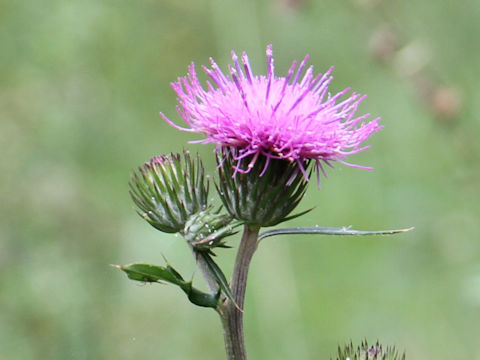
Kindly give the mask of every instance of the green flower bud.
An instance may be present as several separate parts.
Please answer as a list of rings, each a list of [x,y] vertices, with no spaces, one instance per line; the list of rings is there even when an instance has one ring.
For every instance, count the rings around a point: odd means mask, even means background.
[[[249,226],[272,226],[292,218],[288,216],[300,202],[306,190],[308,182],[296,162],[291,162],[284,159],[274,159],[259,155],[252,160],[252,156],[242,159],[242,163],[249,164],[247,172],[238,168],[238,158],[234,148],[224,148],[216,154],[219,167],[219,182],[217,188],[223,203],[227,210],[234,218],[242,221]],[[309,162],[305,162],[304,168],[308,168]]]
[[[378,341],[374,346],[369,346],[366,341],[363,341],[360,346],[355,349],[352,343],[346,345],[343,349],[339,346],[337,360],[405,360],[405,354],[400,355],[394,347],[388,347],[384,348],[380,345]]]
[[[139,215],[157,229],[167,233],[175,233],[183,230],[188,219],[194,214],[206,209],[208,196],[208,182],[204,178],[204,170],[198,154],[196,161],[192,161],[188,152],[184,152],[184,164],[179,154],[162,155],[153,158],[136,172],[133,175],[129,184],[131,196],[138,209]]]
[[[193,247],[197,251],[206,251],[211,253],[211,249],[218,247],[228,248],[224,241],[225,238],[235,233],[234,228],[231,224],[232,220],[231,216],[227,214],[221,214],[219,209],[215,211],[211,208],[209,208],[190,217],[186,224],[182,233],[184,237]]]

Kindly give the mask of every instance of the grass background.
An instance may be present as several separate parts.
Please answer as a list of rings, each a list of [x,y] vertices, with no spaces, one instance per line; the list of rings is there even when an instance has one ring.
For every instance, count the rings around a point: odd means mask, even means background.
[[[370,96],[359,109],[381,117],[386,128],[369,140],[372,149],[350,160],[376,168],[370,172],[340,166],[330,172],[320,191],[313,184],[300,208],[317,208],[289,225],[352,225],[359,230],[416,226],[415,232],[393,237],[333,238],[301,236],[266,239],[253,260],[246,302],[246,337],[250,359],[331,359],[339,343],[380,340],[406,350],[408,359],[480,359],[480,144],[480,102],[479,71],[480,5],[479,1],[379,0],[271,0],[267,1],[197,0],[46,0],[42,1],[0,0],[0,196],[0,360],[57,359],[224,359],[220,324],[214,311],[192,307],[181,292],[171,286],[140,286],[107,264],[140,261],[162,263],[161,253],[187,277],[194,272],[194,263],[181,239],[159,233],[136,217],[126,187],[131,171],[155,154],[188,149],[201,152],[210,173],[215,171],[211,147],[186,144],[197,137],[172,129],[158,117],[159,110],[176,120],[175,97],[168,83],[185,74],[188,63],[206,64],[212,55],[225,70],[231,49],[248,51],[255,73],[265,72],[264,46],[273,43],[277,75],[285,73],[293,59],[301,59],[307,52],[319,72],[335,64],[333,92],[349,86]],[[230,270],[234,251],[222,251],[221,263]],[[199,274],[194,279],[203,287]]]

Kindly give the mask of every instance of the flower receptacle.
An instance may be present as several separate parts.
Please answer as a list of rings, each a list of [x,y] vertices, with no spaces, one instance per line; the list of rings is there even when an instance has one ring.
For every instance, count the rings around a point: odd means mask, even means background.
[[[219,166],[219,181],[217,185],[217,189],[224,205],[233,218],[241,221],[250,226],[266,227],[276,225],[291,218],[289,214],[294,210],[301,200],[306,190],[308,183],[297,163],[282,159],[274,159],[261,155],[252,155],[241,160],[247,164],[248,171],[241,170],[235,148],[223,148],[217,152],[217,159]],[[309,162],[303,164],[304,169],[308,168]]]

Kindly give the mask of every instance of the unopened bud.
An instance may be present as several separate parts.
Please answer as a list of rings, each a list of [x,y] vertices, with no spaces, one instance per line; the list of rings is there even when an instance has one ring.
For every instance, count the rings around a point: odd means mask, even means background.
[[[157,229],[164,232],[173,233],[182,231],[188,219],[193,215],[207,208],[208,190],[208,183],[204,178],[204,172],[202,164],[198,156],[196,161],[191,160],[188,152],[184,152],[184,164],[179,154],[162,155],[153,158],[136,172],[129,183],[131,196],[138,208],[138,214]]]
[[[216,247],[228,247],[224,241],[225,238],[235,233],[232,224],[231,226],[232,218],[230,215],[220,213],[221,208],[216,211],[210,208],[209,208],[190,217],[186,224],[184,229],[182,232],[184,237],[193,247],[197,251],[205,251],[209,252]]]

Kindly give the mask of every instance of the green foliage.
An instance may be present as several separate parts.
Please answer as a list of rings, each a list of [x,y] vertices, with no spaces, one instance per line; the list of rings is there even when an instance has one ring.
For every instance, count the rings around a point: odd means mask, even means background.
[[[332,227],[322,227],[316,226],[314,227],[303,227],[283,228],[270,230],[263,232],[259,235],[259,241],[265,238],[273,236],[284,235],[298,235],[302,234],[307,235],[311,235],[315,234],[320,235],[338,235],[342,236],[347,235],[361,236],[374,235],[391,235],[406,232],[413,230],[412,228],[393,230],[369,231],[364,231],[354,230],[349,227],[336,228]]]
[[[186,293],[189,300],[194,304],[201,307],[207,307],[216,308],[218,304],[219,294],[214,295],[205,293],[193,287],[192,281],[187,282],[183,278],[174,268],[169,265],[165,267],[147,264],[135,263],[136,264],[124,265],[115,265],[113,266],[125,272],[130,279],[141,282],[157,283],[161,283],[164,281],[178,286]]]
[[[223,272],[215,262],[212,258],[210,254],[204,251],[196,252],[196,256],[200,257],[204,260],[207,265],[208,270],[211,275],[217,282],[220,288],[228,299],[238,307],[228,282]]]

